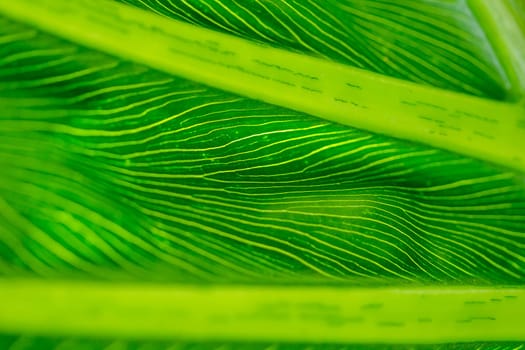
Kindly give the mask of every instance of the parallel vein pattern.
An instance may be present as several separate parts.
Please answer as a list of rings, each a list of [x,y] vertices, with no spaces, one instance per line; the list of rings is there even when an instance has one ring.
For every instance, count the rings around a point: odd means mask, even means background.
[[[486,36],[465,0],[436,1],[432,0],[385,1],[351,0],[288,0],[282,1],[260,0],[241,1],[237,0],[170,0],[119,0],[169,17],[232,34],[263,43],[307,53],[387,75],[452,90],[498,99],[505,99],[510,85]]]
[[[423,281],[522,284],[525,280],[525,183],[523,177],[453,154],[333,124],[294,112],[223,92],[84,49],[10,21],[0,19],[0,43],[0,177],[0,270],[3,275],[78,276],[107,279],[128,278],[179,281],[263,282],[365,281]]]

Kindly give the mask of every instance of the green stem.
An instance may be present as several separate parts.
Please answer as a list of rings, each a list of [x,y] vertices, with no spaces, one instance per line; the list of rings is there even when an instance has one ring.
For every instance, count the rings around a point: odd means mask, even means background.
[[[487,341],[525,341],[522,312],[525,308],[525,288],[437,287],[371,288],[365,289],[340,287],[236,286],[195,286],[75,282],[40,280],[0,280],[0,298],[3,302],[0,318],[0,332],[47,335],[121,337],[133,339],[165,339],[261,341],[286,341],[336,343],[433,343]]]
[[[0,12],[14,18],[73,41],[180,76],[233,92],[301,111],[337,122],[380,133],[428,144],[499,164],[525,172],[525,157],[519,146],[525,138],[525,105],[497,102],[400,80],[364,71],[332,62],[265,46],[235,37],[162,17],[108,0],[21,0],[0,2]]]
[[[510,92],[510,98],[516,101],[522,100],[525,96],[525,19],[521,17],[524,13],[519,13],[520,9],[520,5],[513,0],[469,0],[469,5],[478,19],[490,41],[505,71],[511,85]]]

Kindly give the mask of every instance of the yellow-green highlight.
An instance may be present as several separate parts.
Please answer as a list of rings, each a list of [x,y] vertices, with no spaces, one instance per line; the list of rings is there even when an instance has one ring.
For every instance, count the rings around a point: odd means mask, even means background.
[[[145,11],[106,0],[25,0],[0,3],[0,13],[65,38],[127,59],[131,59],[170,73],[253,98],[294,109],[344,124],[376,132],[427,144],[503,165],[516,170],[525,171],[525,156],[520,146],[525,138],[525,104],[499,102],[416,84],[364,71],[332,62],[269,47],[231,36],[162,17]],[[507,66],[513,64],[515,58],[509,58]]]
[[[326,343],[440,343],[482,341],[525,341],[525,328],[523,324],[523,313],[525,309],[525,288],[473,287],[466,286],[456,287],[351,288],[347,287],[255,286],[210,286],[131,284],[11,279],[2,279],[0,283],[0,299],[4,301],[0,315],[0,333],[7,333],[68,336],[121,337],[132,339],[161,339],[301,342]]]

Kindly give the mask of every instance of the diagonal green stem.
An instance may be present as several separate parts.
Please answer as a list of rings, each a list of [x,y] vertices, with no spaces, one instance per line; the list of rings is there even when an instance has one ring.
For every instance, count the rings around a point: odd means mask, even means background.
[[[513,4],[513,0],[486,1],[480,0],[470,0],[469,4],[475,14],[484,28],[486,33],[494,48],[510,82],[511,86],[510,94],[513,99],[518,101],[525,98],[525,19],[521,18],[522,14],[516,12],[518,4]]]
[[[184,77],[247,96],[298,110],[341,123],[376,132],[425,143],[499,164],[525,172],[525,159],[519,146],[525,137],[525,106],[488,100],[416,84],[375,74],[327,61],[261,45],[231,36],[160,17],[144,11],[105,0],[79,1],[60,0],[7,1],[0,3],[0,12],[21,21],[26,22],[65,38]]]

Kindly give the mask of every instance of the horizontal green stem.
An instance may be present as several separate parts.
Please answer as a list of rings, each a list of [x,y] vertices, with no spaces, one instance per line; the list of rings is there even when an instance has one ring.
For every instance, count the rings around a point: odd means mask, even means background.
[[[348,343],[432,343],[486,341],[525,341],[525,329],[522,325],[525,306],[525,288],[435,287],[373,288],[274,286],[200,286],[131,284],[0,279],[0,298],[2,305],[0,315],[0,332],[48,335],[99,336],[158,339],[281,341]]]
[[[488,100],[387,77],[324,60],[269,47],[235,37],[162,17],[108,0],[21,0],[0,2],[1,13],[78,43],[206,84],[345,124],[372,131],[428,144],[525,171],[525,157],[520,146],[525,138],[525,106]]]

